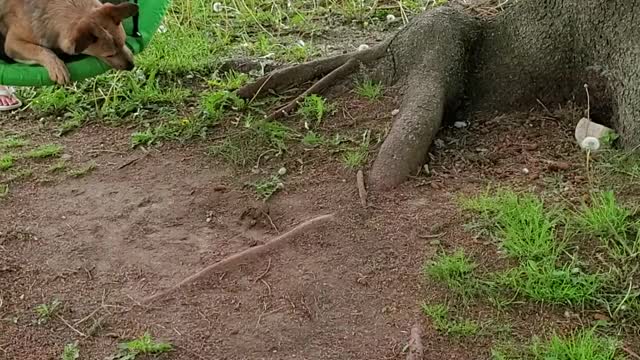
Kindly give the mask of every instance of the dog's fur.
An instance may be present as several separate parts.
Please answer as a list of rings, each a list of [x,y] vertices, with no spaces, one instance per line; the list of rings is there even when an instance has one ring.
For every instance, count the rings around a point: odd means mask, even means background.
[[[131,70],[134,66],[133,55],[125,44],[126,35],[121,21],[137,13],[139,6],[129,3],[123,3],[116,5],[109,3],[104,4],[97,0],[0,0],[0,33],[4,38],[4,50],[6,55],[17,62],[42,65],[46,68],[52,80],[63,85],[70,81],[69,71],[56,52],[72,55],[84,54],[97,57],[113,68],[120,70]]]

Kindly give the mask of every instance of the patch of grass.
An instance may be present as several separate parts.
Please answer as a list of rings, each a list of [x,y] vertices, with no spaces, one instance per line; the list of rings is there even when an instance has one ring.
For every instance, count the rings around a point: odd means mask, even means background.
[[[230,91],[238,89],[244,85],[249,82],[250,78],[248,74],[234,71],[235,70],[230,71],[225,73],[221,79],[214,79],[209,81],[208,83],[210,86],[217,87]]]
[[[591,205],[584,204],[576,216],[576,222],[580,232],[592,235],[599,238],[604,244],[613,257],[619,259],[636,256],[640,251],[640,226],[632,220],[632,212],[619,204],[613,191],[600,192],[593,193],[591,197]]]
[[[135,360],[140,355],[156,355],[169,352],[173,350],[173,346],[169,343],[156,341],[151,337],[149,333],[145,333],[143,336],[137,339],[119,344],[119,353],[109,358],[111,360]]]
[[[441,304],[430,305],[422,303],[422,312],[431,319],[436,329],[449,335],[460,337],[477,335],[480,329],[480,325],[476,322],[468,319],[458,320],[450,319],[448,306]]]
[[[6,184],[4,184],[0,183],[0,199],[4,198],[8,195],[9,191],[9,186]]]
[[[360,96],[365,98],[369,100],[376,100],[380,98],[383,94],[383,88],[381,83],[375,82],[371,80],[366,80],[357,83],[355,89],[356,93]]]
[[[555,259],[562,250],[565,245],[556,239],[556,229],[557,221],[553,219],[555,214],[546,211],[542,200],[531,194],[520,195],[510,191],[500,191],[493,195],[483,194],[473,198],[464,200],[462,204],[464,208],[479,214],[481,219],[495,237],[499,239],[500,245],[509,255],[522,260],[544,260]]]
[[[35,311],[37,316],[36,323],[39,325],[47,323],[53,316],[55,316],[60,309],[62,304],[59,300],[55,299],[50,303],[46,304],[41,304],[35,307]]]
[[[58,157],[62,153],[63,149],[62,145],[54,144],[46,144],[48,145],[43,145],[36,148],[26,153],[25,157],[34,159],[37,158],[41,158]]]
[[[329,104],[325,98],[314,94],[304,98],[298,109],[298,113],[305,121],[305,128],[318,127],[323,119],[334,111],[334,107],[330,104]]]
[[[473,261],[466,256],[463,249],[459,249],[450,255],[444,253],[437,256],[431,261],[426,262],[423,267],[423,271],[424,275],[444,283],[450,288],[464,295],[467,295],[474,291],[475,283],[473,273],[477,266]]]
[[[75,360],[79,358],[79,353],[78,344],[79,343],[75,342],[74,343],[70,343],[65,345],[61,358],[63,360]]]
[[[260,198],[264,201],[266,201],[274,195],[274,194],[285,186],[279,176],[273,174],[271,177],[248,184],[252,186]]]
[[[69,176],[77,178],[82,177],[88,174],[94,170],[95,170],[97,166],[94,162],[91,162],[77,169],[71,170],[68,173]]]
[[[601,337],[596,334],[594,329],[577,331],[566,338],[555,335],[547,342],[543,342],[539,340],[535,341],[531,348],[532,357],[537,360],[559,359],[602,360],[621,360],[626,358],[618,352],[621,344],[618,340],[608,337]]]
[[[67,166],[65,161],[63,160],[61,160],[52,165],[47,169],[47,172],[54,173],[56,173],[64,170],[66,167]]]
[[[7,153],[8,154],[4,154],[0,155],[0,171],[4,171],[8,170],[14,166],[15,162],[15,157],[13,154]]]
[[[368,156],[368,149],[365,147],[359,147],[359,148],[348,150],[344,153],[342,157],[342,161],[348,168],[353,169],[357,169],[361,167],[366,163]]]
[[[303,137],[302,141],[303,145],[307,146],[308,147],[315,147],[323,144],[325,141],[322,136],[312,131],[310,131]]]
[[[29,144],[29,141],[20,137],[16,136],[7,136],[9,137],[0,138],[0,149],[11,149],[16,148],[23,147]]]
[[[550,304],[581,305],[594,302],[600,294],[599,293],[605,283],[606,278],[599,274],[585,274],[578,268],[567,265],[556,267],[552,262],[538,262],[529,260],[517,267],[496,275],[498,284],[532,300]]]

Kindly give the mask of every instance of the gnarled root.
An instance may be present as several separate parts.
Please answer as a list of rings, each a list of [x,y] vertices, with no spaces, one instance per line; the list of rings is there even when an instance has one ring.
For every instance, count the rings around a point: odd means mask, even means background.
[[[278,70],[240,89],[237,94],[244,98],[255,98],[270,90],[276,92],[321,77],[318,81],[300,96],[270,115],[273,119],[291,114],[303,97],[324,92],[338,81],[355,72],[359,64],[373,70],[373,77],[382,78],[390,85],[399,84],[404,93],[399,116],[385,140],[373,165],[370,178],[372,189],[383,189],[397,186],[423,165],[430,146],[441,124],[444,114],[457,104],[462,96],[468,56],[477,32],[477,23],[466,15],[449,8],[442,8],[424,13],[390,39],[372,48],[366,50],[319,60]]]

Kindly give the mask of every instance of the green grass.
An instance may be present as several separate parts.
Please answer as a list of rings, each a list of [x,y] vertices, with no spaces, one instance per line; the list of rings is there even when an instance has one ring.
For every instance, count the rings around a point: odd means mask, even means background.
[[[75,360],[79,359],[79,351],[77,342],[73,342],[75,343],[70,343],[65,345],[61,358],[63,360]]]
[[[458,337],[472,336],[478,334],[480,330],[480,326],[477,322],[467,319],[450,319],[448,306],[441,304],[430,305],[422,303],[422,310],[425,315],[429,317],[437,330],[446,334]]]
[[[597,335],[594,329],[589,329],[576,332],[566,337],[562,337],[557,335],[552,336],[550,340],[544,342],[539,340],[534,342],[531,348],[532,357],[537,360],[561,359],[571,360],[575,359],[584,360],[610,360],[625,359],[620,350],[621,343],[617,340],[609,337],[602,337]]]
[[[9,186],[6,184],[4,184],[0,183],[0,199],[5,198],[9,193]]]
[[[69,176],[77,178],[82,177],[90,173],[94,170],[95,170],[97,166],[94,162],[90,162],[76,169],[70,170],[68,173]]]
[[[36,159],[43,158],[57,157],[62,154],[63,148],[61,145],[55,144],[47,144],[38,147],[26,153],[25,156],[28,158]]]
[[[10,149],[23,147],[29,144],[29,141],[20,137],[16,136],[8,136],[6,137],[0,137],[0,149]]]
[[[511,191],[499,191],[494,195],[484,194],[468,199],[463,200],[462,205],[464,209],[469,210],[479,215],[481,221],[488,226],[490,232],[497,238],[500,245],[509,255],[522,260],[554,260],[564,248],[564,244],[556,239],[557,214],[545,209],[544,203],[536,196],[529,194],[517,194]]]
[[[367,80],[356,83],[355,91],[358,95],[365,98],[369,100],[376,100],[382,97],[383,93],[383,88],[381,83],[375,82],[371,80]]]
[[[34,310],[37,316],[36,323],[39,325],[47,323],[51,318],[57,314],[61,307],[62,303],[59,300],[55,299],[50,303],[39,304]]]
[[[273,175],[266,179],[262,179],[248,184],[254,188],[254,189],[260,199],[266,201],[272,197],[276,192],[284,188],[284,184],[278,175]]]
[[[475,287],[474,271],[477,266],[471,259],[466,256],[463,249],[457,249],[454,253],[449,255],[444,253],[436,256],[433,260],[426,262],[423,267],[423,271],[424,275],[446,284],[450,289],[454,290],[463,295],[467,295],[474,291]]]
[[[0,155],[0,171],[4,171],[8,170],[14,166],[15,162],[15,157],[13,154],[7,153],[8,154],[4,154]]]
[[[157,355],[169,352],[173,350],[173,346],[169,343],[155,341],[149,333],[145,333],[142,337],[120,344],[118,353],[110,358],[112,360],[133,360],[137,359],[139,355]]]
[[[323,119],[335,111],[334,106],[328,103],[326,99],[318,95],[310,95],[304,98],[298,109],[298,114],[304,119],[306,128],[316,127],[319,126]]]

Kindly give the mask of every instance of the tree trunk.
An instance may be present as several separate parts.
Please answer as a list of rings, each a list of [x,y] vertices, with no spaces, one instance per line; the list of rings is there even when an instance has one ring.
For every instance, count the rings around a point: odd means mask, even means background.
[[[374,48],[349,55],[321,60],[278,71],[239,91],[240,96],[253,97],[270,90],[277,90],[329,73],[353,58],[368,69],[372,76],[399,87],[403,95],[400,112],[382,146],[370,172],[370,181],[373,188],[382,189],[396,186],[421,168],[426,159],[430,145],[444,118],[462,108],[466,112],[489,110],[511,111],[530,108],[539,101],[548,106],[572,99],[584,103],[586,99],[585,83],[589,89],[592,116],[595,120],[614,127],[621,136],[622,144],[627,148],[636,148],[640,142],[640,96],[640,0],[519,0],[494,19],[482,20],[450,7],[440,7],[418,16],[391,38]]]

